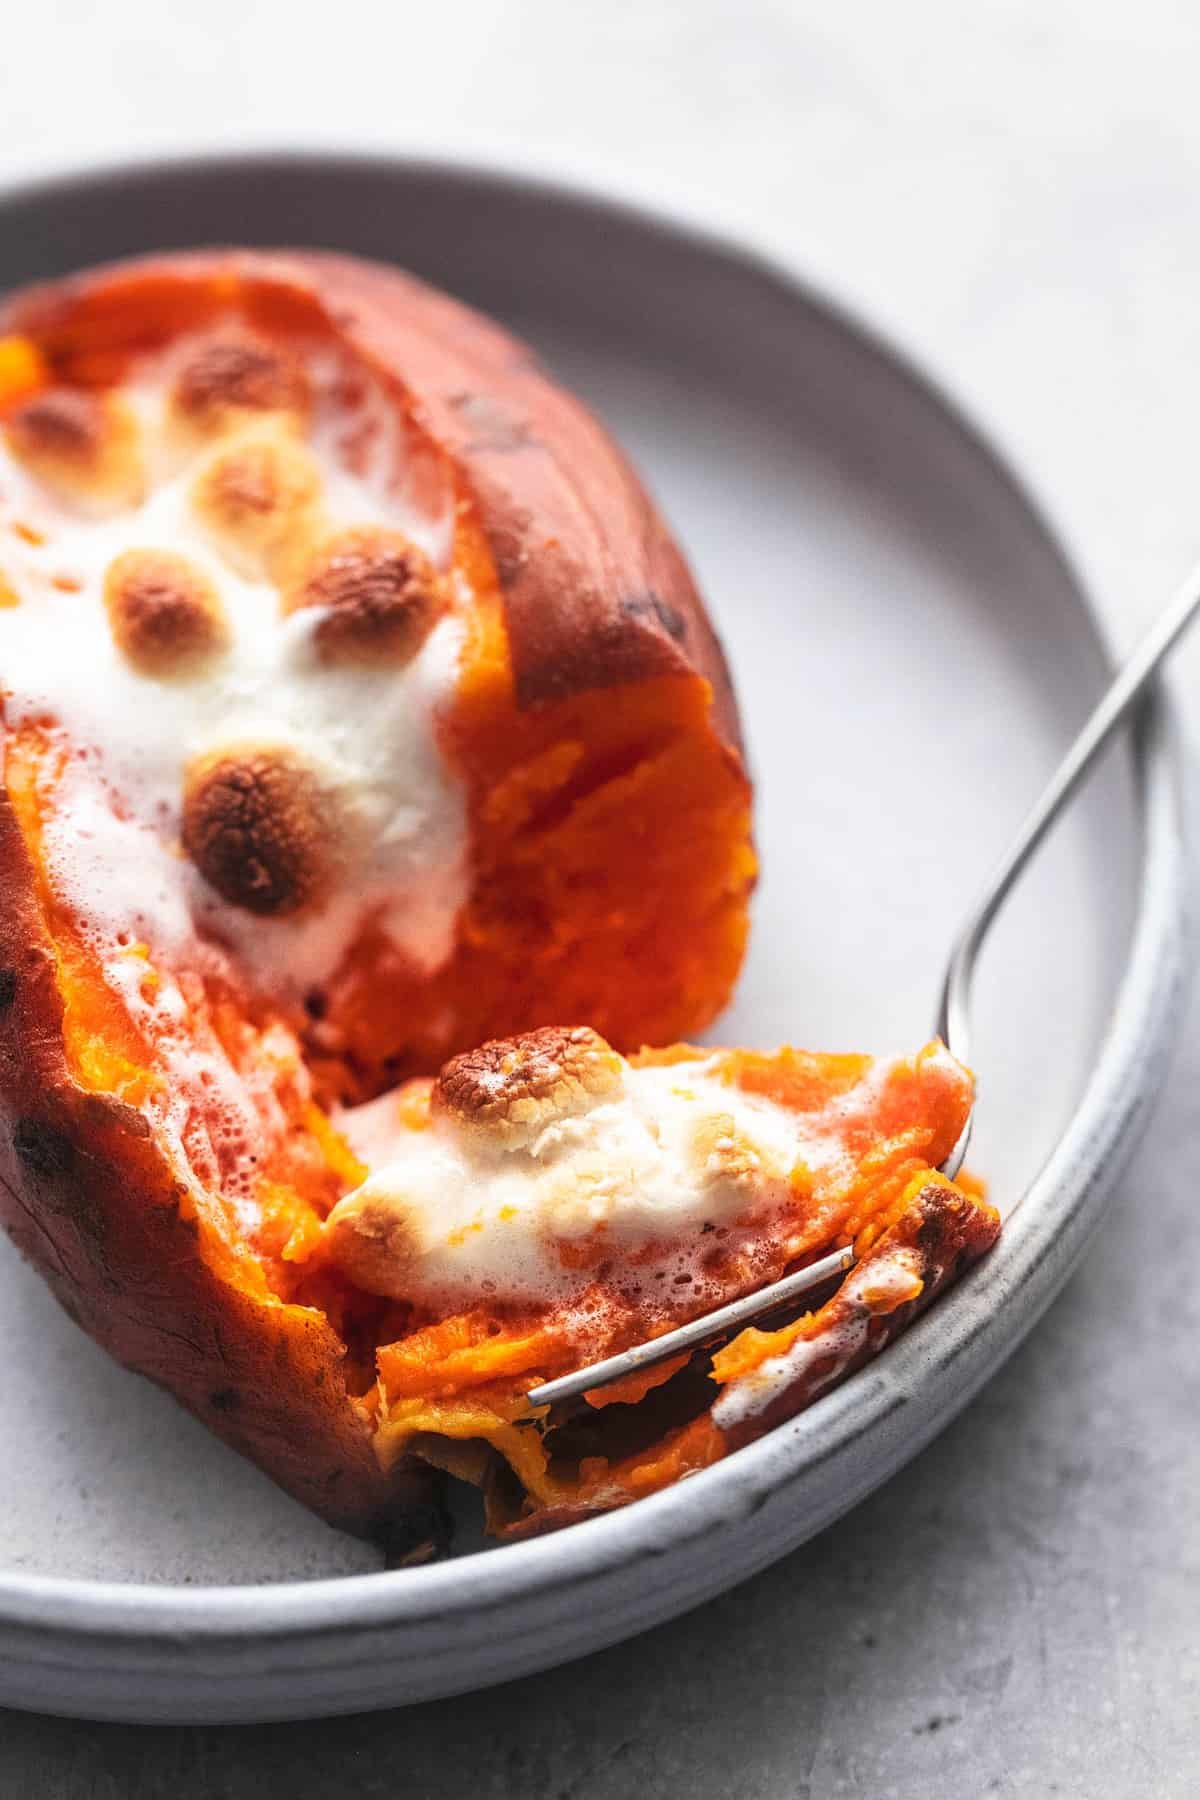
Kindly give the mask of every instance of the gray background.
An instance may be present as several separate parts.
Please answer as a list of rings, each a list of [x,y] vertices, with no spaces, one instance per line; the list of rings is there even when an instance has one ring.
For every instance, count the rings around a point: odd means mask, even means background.
[[[1190,5],[1148,0],[1124,9],[1058,0],[887,5],[548,0],[325,9],[219,0],[176,14],[128,3],[29,7],[0,70],[0,177],[107,151],[285,138],[497,153],[698,208],[756,238],[876,317],[953,384],[1023,463],[1105,598],[1116,643],[1127,640],[1200,546],[1200,107],[1200,21]],[[643,1640],[517,1687],[393,1715],[300,1727],[168,1732],[0,1715],[0,1793],[99,1797],[384,1794],[602,1800],[611,1795],[763,1796],[1192,1795],[1200,1786],[1200,1543],[1195,1291],[1190,1266],[1199,1053],[1195,1019],[1152,1139],[1123,1185],[1110,1227],[1060,1302],[984,1396],[918,1462],[829,1533],[753,1583]],[[1200,708],[1200,646],[1179,660],[1181,690]]]

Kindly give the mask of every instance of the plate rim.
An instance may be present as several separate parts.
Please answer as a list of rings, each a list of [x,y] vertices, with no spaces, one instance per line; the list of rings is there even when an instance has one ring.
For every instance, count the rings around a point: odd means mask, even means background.
[[[1135,914],[1126,962],[1095,1064],[1062,1137],[1006,1223],[1003,1272],[1032,1299],[1015,1329],[1002,1300],[980,1315],[978,1270],[938,1303],[934,1335],[921,1320],[887,1353],[887,1381],[871,1386],[864,1371],[803,1416],[687,1481],[616,1512],[543,1538],[497,1547],[477,1557],[418,1568],[242,1585],[129,1583],[0,1571],[0,1649],[66,1668],[53,1651],[143,1650],[154,1653],[302,1639],[327,1647],[329,1636],[395,1631],[508,1612],[514,1603],[597,1580],[755,1509],[805,1468],[844,1451],[862,1433],[876,1433],[912,1383],[946,1382],[952,1363],[990,1357],[988,1365],[862,1493],[916,1453],[1017,1345],[1071,1271],[1103,1214],[1109,1188],[1151,1102],[1175,1034],[1185,989],[1187,872],[1180,814],[1180,741],[1168,693],[1161,687],[1148,699],[1134,747],[1135,817],[1143,830]],[[468,183],[521,199],[581,209],[681,241],[800,302],[897,371],[1016,501],[1074,589],[1106,663],[1112,666],[1092,587],[1042,501],[1029,487],[994,432],[888,330],[754,240],[683,205],[646,198],[624,182],[548,177],[507,154],[484,164],[474,152],[415,153],[288,144],[101,158],[82,168],[69,161],[0,184],[0,209],[102,191],[116,183],[311,169]],[[1060,1210],[1050,1234],[1034,1218],[1057,1193]],[[252,1709],[237,1716],[288,1716]],[[304,1710],[322,1710],[311,1693]],[[785,1551],[771,1547],[762,1564]],[[215,1665],[203,1678],[222,1679]]]

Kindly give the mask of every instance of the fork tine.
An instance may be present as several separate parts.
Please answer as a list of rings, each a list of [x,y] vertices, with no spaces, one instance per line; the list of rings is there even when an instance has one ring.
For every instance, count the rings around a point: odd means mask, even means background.
[[[576,1398],[593,1389],[609,1385],[637,1371],[704,1344],[718,1336],[743,1325],[816,1288],[836,1274],[849,1270],[856,1259],[849,1245],[811,1265],[671,1331],[567,1375],[534,1387],[525,1395],[530,1406],[543,1407]]]

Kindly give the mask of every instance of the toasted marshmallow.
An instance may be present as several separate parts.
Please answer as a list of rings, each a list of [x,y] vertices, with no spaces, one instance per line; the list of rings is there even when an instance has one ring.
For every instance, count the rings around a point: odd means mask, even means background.
[[[10,450],[37,480],[78,509],[98,516],[138,503],[145,491],[146,477],[137,418],[117,396],[83,389],[50,387],[31,395],[10,414],[4,427]]]
[[[420,1214],[406,1206],[403,1198],[386,1185],[376,1190],[368,1180],[337,1206],[326,1226],[327,1253],[347,1277],[366,1293],[400,1299],[411,1291],[424,1247]]]
[[[699,1181],[714,1186],[724,1185],[752,1193],[763,1172],[763,1158],[756,1140],[732,1111],[724,1111],[705,1115],[696,1127],[692,1142],[692,1157],[694,1172]]]
[[[193,761],[186,772],[182,816],[182,840],[186,852],[205,879],[228,903],[264,916],[288,916],[314,906],[330,892],[339,871],[346,828],[332,790],[309,762],[288,746],[249,743],[210,752]]]
[[[229,625],[214,584],[193,561],[172,550],[137,549],[124,552],[112,562],[104,578],[104,598],[115,642],[133,667],[146,675],[163,678],[196,671],[203,661],[230,644]]]
[[[273,423],[251,427],[212,453],[195,481],[191,496],[198,519],[231,565],[249,578],[268,575],[280,579],[304,550],[318,522],[322,488],[321,471],[314,457],[286,426]]]
[[[404,665],[418,652],[446,605],[446,597],[429,561],[418,547],[399,532],[378,527],[358,527],[330,535],[312,551],[301,575],[284,594],[284,612],[317,609],[313,640],[318,655],[327,663]]]
[[[589,1110],[598,1100],[619,1092],[626,1064],[598,1033],[586,1027],[546,1027],[514,1039],[496,1040],[456,1057],[444,1066],[432,1089],[432,1114],[451,1120],[481,1143],[490,1142],[506,1150],[528,1147],[548,1126]]]
[[[308,415],[312,399],[308,375],[299,360],[283,348],[248,330],[227,328],[190,347],[177,368],[167,404],[172,424],[190,433],[215,436],[256,415],[280,413],[302,423]]]

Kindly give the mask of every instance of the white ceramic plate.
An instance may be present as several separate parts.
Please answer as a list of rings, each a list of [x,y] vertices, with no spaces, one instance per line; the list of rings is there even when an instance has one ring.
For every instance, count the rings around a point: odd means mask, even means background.
[[[871,336],[774,268],[662,218],[542,185],[450,167],[350,159],[272,157],[128,169],[0,195],[0,286],[143,248],[220,241],[324,244],[395,259],[514,323],[630,446],[690,552],[732,656],[756,770],[764,870],[750,960],[717,1040],[883,1051],[915,1048],[929,1031],[941,961],[953,925],[1103,681],[1106,666],[1092,612],[1046,526],[1010,474],[940,395]],[[373,1551],[325,1529],[146,1384],[115,1368],[71,1326],[7,1247],[0,1256],[0,1416],[9,1473],[0,1524],[0,1702],[147,1721],[284,1717],[388,1705],[508,1679],[611,1642],[700,1602],[808,1538],[911,1457],[1011,1351],[1071,1270],[1155,1090],[1178,1012],[1183,877],[1170,755],[1155,711],[1139,743],[1100,775],[1010,906],[983,968],[976,1047],[982,1097],[974,1156],[1011,1221],[993,1256],[882,1359],[788,1426],[664,1495],[540,1541],[480,1552],[468,1516],[462,1558],[419,1571],[378,1572]]]

